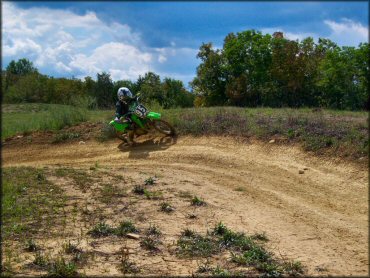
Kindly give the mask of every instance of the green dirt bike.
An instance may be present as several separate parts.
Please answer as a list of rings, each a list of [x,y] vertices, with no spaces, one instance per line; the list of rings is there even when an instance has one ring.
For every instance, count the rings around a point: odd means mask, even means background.
[[[130,118],[132,121],[130,130],[128,128],[130,124],[125,122],[119,122],[112,120],[109,124],[114,127],[117,137],[132,146],[134,142],[134,136],[136,135],[137,137],[148,133],[152,129],[154,129],[165,135],[171,136],[175,135],[175,131],[173,127],[167,122],[161,119],[161,114],[154,112],[148,110],[144,105],[139,103],[139,96],[136,96],[134,100],[130,102],[129,111]]]

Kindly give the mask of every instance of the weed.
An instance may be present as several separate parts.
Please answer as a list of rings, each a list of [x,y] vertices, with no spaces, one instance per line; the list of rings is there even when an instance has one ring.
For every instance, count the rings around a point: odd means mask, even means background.
[[[302,274],[304,271],[304,269],[301,263],[302,262],[296,261],[287,261],[289,262],[285,262],[283,265],[284,270],[289,274],[292,275]]]
[[[140,195],[144,195],[145,191],[145,188],[141,185],[135,185],[133,191],[134,193]]]
[[[78,276],[78,274],[76,268],[76,264],[72,262],[66,262],[64,258],[62,256],[61,258],[57,258],[54,262],[51,263],[48,269],[48,277],[74,277]]]
[[[41,267],[46,267],[49,263],[49,262],[48,258],[41,254],[41,252],[37,251],[35,255],[35,257],[33,263],[35,265]]]
[[[33,252],[39,250],[39,247],[38,247],[33,239],[29,239],[26,241],[26,245],[25,250],[29,252]]]
[[[117,188],[119,187],[109,184],[104,184],[102,188],[100,190],[100,200],[104,203],[111,203],[113,198],[115,198],[122,197],[127,195],[122,188]]]
[[[131,221],[127,220],[128,221],[124,221],[120,222],[119,226],[116,228],[115,229],[114,233],[119,236],[124,236],[128,233],[135,233],[139,232],[139,231]]]
[[[216,277],[227,277],[231,276],[231,274],[228,270],[221,268],[218,264],[216,268],[212,270],[212,275]]]
[[[140,272],[139,268],[137,267],[135,263],[130,261],[129,256],[129,250],[126,248],[121,248],[122,255],[121,257],[120,266],[119,268],[123,274],[134,274]]]
[[[182,255],[194,257],[208,257],[216,253],[219,249],[215,241],[210,237],[200,235],[190,230],[187,229],[182,232],[181,238],[177,242],[178,250],[178,254]]]
[[[162,204],[161,202],[160,209],[163,212],[170,213],[174,211],[175,210],[174,207],[170,206],[172,205],[166,202],[163,202]]]
[[[63,133],[58,133],[55,135],[53,140],[52,143],[59,143],[64,141],[73,139],[81,137],[79,133],[75,133],[61,132]]]
[[[149,191],[145,189],[144,192],[145,197],[148,199],[157,200],[162,198],[162,193],[158,191]]]
[[[145,185],[154,185],[156,181],[155,177],[150,177],[148,178],[144,181]]]
[[[213,267],[210,264],[210,262],[208,258],[205,262],[200,265],[198,265],[198,268],[196,272],[199,273],[208,273],[212,271],[213,271]]]
[[[148,229],[147,230],[146,235],[151,236],[160,236],[162,234],[158,226],[154,225],[150,225]]]
[[[191,200],[191,205],[194,206],[205,206],[206,204],[206,202],[200,198],[199,198],[196,196],[194,196]]]
[[[247,190],[243,187],[241,186],[238,187],[233,190],[240,192],[243,192]]]
[[[161,243],[159,239],[156,237],[150,236],[146,236],[141,240],[140,245],[144,248],[151,251],[159,251],[158,244],[160,244]]]
[[[84,192],[86,192],[86,189],[91,186],[91,184],[95,181],[88,174],[86,171],[76,169],[68,168],[59,168],[55,170],[55,172],[56,176],[63,177],[67,177],[71,178],[80,189]]]
[[[103,222],[100,222],[92,228],[93,229],[89,231],[88,234],[94,237],[104,237],[108,236],[112,234],[114,234],[115,230],[114,228],[107,224]]]
[[[75,244],[71,243],[70,239],[68,242],[64,243],[62,247],[63,247],[63,249],[66,254],[71,254],[79,253],[83,252],[79,249],[77,244]]]
[[[102,142],[110,140],[117,137],[117,135],[114,127],[110,125],[107,123],[103,123],[102,128],[101,127],[100,134],[95,138],[99,141]]]
[[[197,219],[197,215],[192,213],[190,214],[189,215],[188,213],[187,218],[192,219]]]
[[[185,229],[181,232],[181,236],[184,237],[190,237],[188,238],[192,237],[195,237],[196,235],[195,231],[194,231],[190,229],[187,228]]]
[[[225,225],[221,222],[220,222],[214,227],[213,232],[213,234],[218,235],[223,235],[227,232],[229,231]]]
[[[251,236],[251,239],[262,241],[266,241],[264,242],[268,241],[268,240],[267,236],[265,232],[261,233],[255,233],[255,234]]]

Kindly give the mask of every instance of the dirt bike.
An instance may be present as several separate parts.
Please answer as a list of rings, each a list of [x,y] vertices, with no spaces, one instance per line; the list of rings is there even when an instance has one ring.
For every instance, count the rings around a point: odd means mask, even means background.
[[[161,119],[161,114],[156,112],[149,111],[144,105],[139,102],[139,96],[136,96],[130,103],[128,112],[131,123],[119,121],[112,120],[109,124],[114,127],[117,137],[124,141],[130,145],[133,145],[134,141],[135,134],[137,137],[148,133],[150,130],[154,129],[166,135],[171,136],[175,135],[175,131],[173,127],[167,122]]]

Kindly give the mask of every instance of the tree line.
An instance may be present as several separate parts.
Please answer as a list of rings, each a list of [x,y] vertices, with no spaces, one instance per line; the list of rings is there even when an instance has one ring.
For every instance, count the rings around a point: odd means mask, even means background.
[[[98,73],[95,79],[88,76],[82,80],[74,78],[56,78],[41,74],[28,59],[23,59],[10,62],[5,71],[2,71],[2,101],[11,103],[29,102],[59,103],[101,108],[110,108],[116,102],[116,93],[119,87],[129,87],[133,93],[140,93],[144,103],[157,103],[165,108],[200,106],[221,106],[226,105],[250,107],[321,107],[335,109],[359,110],[369,108],[368,83],[369,77],[369,43],[362,43],[357,47],[339,47],[335,42],[320,38],[316,44],[311,37],[295,41],[284,38],[282,33],[277,32],[272,35],[253,30],[248,30],[237,34],[231,33],[225,37],[222,49],[214,49],[211,43],[203,43],[200,47],[197,56],[200,60],[196,77],[190,82],[191,92],[186,90],[182,81],[170,78],[161,79],[159,75],[149,71],[135,81],[125,80],[113,81],[107,72]]]
[[[66,104],[89,107],[90,108],[112,108],[117,100],[116,94],[119,87],[128,87],[135,94],[140,93],[143,102],[149,104],[157,103],[164,108],[185,107],[193,106],[194,95],[186,90],[182,81],[170,78],[164,78],[162,82],[160,76],[152,72],[148,72],[143,76],[139,76],[136,82],[128,80],[113,81],[109,73],[104,72],[98,73],[95,80],[89,76],[85,77],[84,80],[73,78],[56,78],[39,73],[38,69],[34,67],[32,62],[27,59],[20,59],[17,61],[11,61],[4,72],[2,70],[2,81],[3,103],[9,103],[32,102],[49,103]]]
[[[319,39],[317,44],[311,37],[298,41],[285,39],[282,33],[276,32],[273,36],[253,30],[248,30],[237,34],[231,33],[225,37],[222,49],[214,49],[211,43],[203,43],[197,56],[202,61],[197,68],[197,75],[191,83],[191,87],[196,95],[195,106],[229,105],[254,107],[258,106],[281,107],[322,107],[336,109],[346,109],[355,110],[369,108],[368,86],[369,74],[369,43],[362,43],[357,47],[340,47],[335,43],[327,39]]]

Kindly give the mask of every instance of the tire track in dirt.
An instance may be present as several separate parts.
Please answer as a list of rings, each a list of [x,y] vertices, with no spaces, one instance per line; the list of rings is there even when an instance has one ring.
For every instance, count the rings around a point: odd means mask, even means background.
[[[271,245],[275,252],[292,259],[300,260],[307,268],[309,275],[368,275],[368,201],[367,170],[347,162],[334,162],[328,159],[319,158],[303,152],[296,147],[241,143],[231,139],[215,137],[183,137],[176,140],[169,138],[156,138],[142,137],[136,147],[130,148],[120,145],[118,141],[99,143],[91,140],[83,144],[74,143],[55,145],[11,145],[3,147],[3,167],[17,165],[40,166],[61,164],[76,167],[91,165],[95,163],[135,171],[161,169],[172,184],[181,186],[185,180],[199,186],[200,193],[210,202],[218,208],[214,217],[239,230],[258,231],[265,230],[271,241]],[[317,268],[326,269],[328,272],[318,272]],[[304,174],[299,174],[299,170],[303,170]]]

